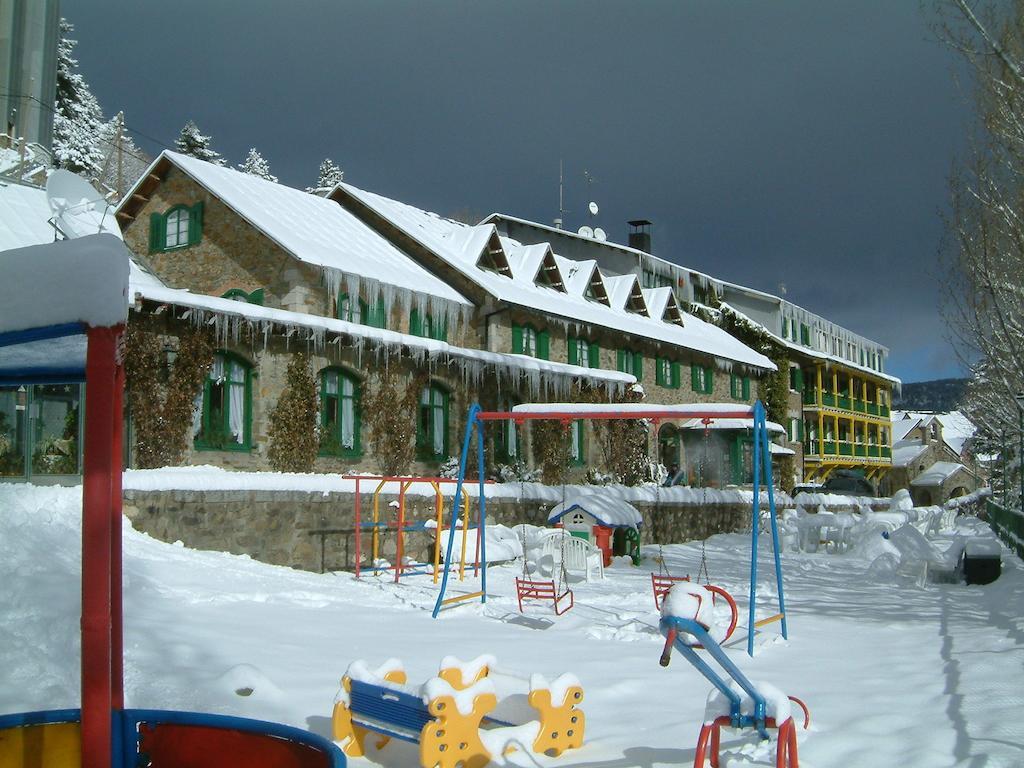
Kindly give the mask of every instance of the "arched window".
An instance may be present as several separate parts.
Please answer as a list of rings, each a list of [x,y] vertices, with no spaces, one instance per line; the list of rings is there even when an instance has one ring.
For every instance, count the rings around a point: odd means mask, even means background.
[[[416,446],[418,459],[428,461],[439,461],[445,458],[448,452],[449,392],[434,383],[422,389],[417,426]]]
[[[197,397],[193,426],[196,448],[202,450],[249,450],[251,446],[251,366],[241,358],[229,352],[217,351],[201,392]]]
[[[361,387],[357,378],[346,371],[336,368],[328,368],[321,371],[320,404],[321,431],[320,454],[351,458],[361,456]]]
[[[177,205],[162,214],[153,212],[150,217],[149,248],[150,253],[173,250],[197,244],[201,241],[203,214],[203,203],[200,201],[191,206]]]
[[[244,303],[263,305],[264,301],[264,289],[261,288],[251,292],[247,292],[243,289],[239,288],[232,288],[222,294],[222,298],[228,299]]]

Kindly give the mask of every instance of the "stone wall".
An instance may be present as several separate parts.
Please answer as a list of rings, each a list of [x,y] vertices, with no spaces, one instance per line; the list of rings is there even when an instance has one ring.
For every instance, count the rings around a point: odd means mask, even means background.
[[[347,493],[310,493],[299,491],[194,491],[190,490],[148,491],[127,490],[124,494],[124,511],[136,529],[167,542],[181,541],[190,548],[247,554],[263,562],[313,571],[353,569],[355,561],[355,495]],[[720,504],[703,507],[686,504],[635,504],[644,515],[643,544],[680,542],[705,538],[714,533],[750,530],[750,507],[743,504]],[[551,502],[496,497],[487,501],[489,523],[511,526],[521,523],[544,525]],[[431,561],[433,554],[433,532],[429,530],[406,533],[403,552],[419,561]],[[406,520],[421,521],[435,518],[433,497],[408,496],[405,511]],[[392,561],[395,554],[395,533],[390,530],[381,534],[380,551],[382,556]],[[396,497],[380,495],[380,515],[394,518],[397,511],[389,505]],[[372,520],[372,496],[361,495],[361,514],[364,521]],[[368,555],[371,539],[370,531],[364,531],[362,548]]]

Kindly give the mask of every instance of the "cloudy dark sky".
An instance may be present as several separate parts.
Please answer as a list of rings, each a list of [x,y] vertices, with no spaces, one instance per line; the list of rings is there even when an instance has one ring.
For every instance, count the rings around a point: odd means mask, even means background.
[[[255,145],[284,184],[312,185],[321,159],[334,158],[352,183],[444,214],[503,212],[548,223],[558,212],[558,160],[564,161],[567,227],[589,223],[585,205],[591,198],[600,204],[599,224],[621,243],[628,218],[650,218],[656,255],[771,293],[784,283],[789,299],[892,348],[888,370],[909,382],[960,374],[945,340],[939,307],[941,219],[952,162],[965,151],[971,107],[957,79],[959,60],[934,37],[931,10],[911,0],[668,2],[448,1],[177,0],[173,3],[62,0],[62,12],[76,27],[80,67],[108,115],[124,109],[129,127],[169,146],[186,120],[193,118],[234,165]],[[138,139],[146,151],[160,151],[160,143]]]

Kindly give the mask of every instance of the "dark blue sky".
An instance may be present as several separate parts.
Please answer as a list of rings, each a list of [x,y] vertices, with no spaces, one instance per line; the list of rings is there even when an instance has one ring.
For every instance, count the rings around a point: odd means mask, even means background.
[[[353,184],[445,214],[502,212],[549,223],[558,213],[558,160],[565,161],[566,228],[588,223],[587,200],[600,203],[599,223],[615,241],[625,241],[627,219],[644,217],[654,221],[653,250],[659,256],[774,294],[784,282],[789,299],[892,348],[889,371],[909,382],[960,374],[939,315],[939,251],[951,164],[964,151],[971,114],[956,55],[936,40],[929,10],[909,1],[715,2],[559,2],[555,0],[394,2],[177,0],[173,3],[102,0],[62,0],[62,12],[76,27],[80,66],[108,116],[123,108],[129,127],[170,145],[187,119],[193,118],[234,166],[255,145],[283,184],[311,186],[323,157],[335,159]],[[148,152],[162,147],[139,139]]]

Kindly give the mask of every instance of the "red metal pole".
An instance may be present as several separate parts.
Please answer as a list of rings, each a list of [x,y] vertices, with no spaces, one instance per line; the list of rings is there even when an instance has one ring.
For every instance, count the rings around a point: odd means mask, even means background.
[[[123,629],[122,570],[123,566],[122,549],[122,508],[123,450],[124,440],[123,429],[124,413],[123,409],[125,373],[123,366],[123,336],[123,327],[118,329],[116,340],[115,377],[112,414],[111,517],[111,702],[113,709],[124,709],[123,666]]]
[[[112,600],[111,589],[113,578],[112,545],[112,515],[113,475],[120,462],[111,454],[116,441],[113,431],[116,382],[116,339],[120,329],[94,328],[88,330],[83,481],[81,663],[82,734],[81,739],[82,768],[107,768],[111,765],[112,703]]]

